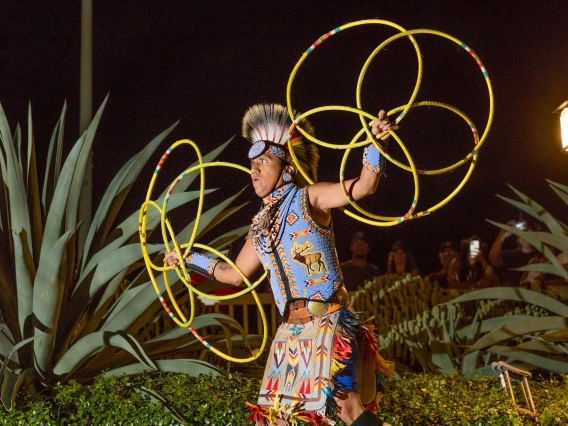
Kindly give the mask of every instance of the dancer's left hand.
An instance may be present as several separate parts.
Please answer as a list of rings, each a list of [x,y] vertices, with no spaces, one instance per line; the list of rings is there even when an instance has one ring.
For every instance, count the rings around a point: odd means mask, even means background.
[[[376,119],[372,122],[371,127],[372,132],[374,135],[378,135],[387,130],[398,130],[398,126],[393,124],[388,118],[384,110],[380,110],[380,111]],[[390,133],[386,133],[380,140],[386,140],[390,137]]]

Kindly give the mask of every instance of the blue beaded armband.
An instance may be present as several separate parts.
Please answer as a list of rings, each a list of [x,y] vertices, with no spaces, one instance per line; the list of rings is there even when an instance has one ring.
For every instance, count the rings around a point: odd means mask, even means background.
[[[214,279],[214,271],[216,266],[219,261],[218,259],[213,259],[206,255],[194,252],[190,252],[190,253],[185,260],[185,262],[189,269],[198,273],[210,279]]]
[[[375,146],[371,144],[365,148],[362,161],[364,166],[369,170],[379,175],[381,171],[381,155],[379,151]]]

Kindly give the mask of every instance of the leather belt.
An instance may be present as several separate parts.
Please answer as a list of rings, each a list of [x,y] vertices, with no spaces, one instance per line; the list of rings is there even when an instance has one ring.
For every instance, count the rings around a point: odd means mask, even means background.
[[[322,301],[306,299],[297,299],[290,301],[287,308],[284,322],[296,324],[303,324],[312,321],[318,317],[332,313],[348,305],[348,294],[344,287],[341,287],[331,298],[326,301]]]
[[[295,324],[303,324],[311,321],[324,315],[327,315],[345,307],[346,306],[338,303],[321,303],[326,309],[319,315],[310,315],[307,307],[301,308],[294,310],[290,310],[288,317],[285,322]]]

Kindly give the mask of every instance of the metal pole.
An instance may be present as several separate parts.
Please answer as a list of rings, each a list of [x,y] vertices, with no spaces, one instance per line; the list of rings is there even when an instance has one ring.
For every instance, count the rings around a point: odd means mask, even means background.
[[[507,386],[514,404],[516,405],[516,403],[513,390],[512,387],[508,370],[505,370],[505,375]]]
[[[82,134],[87,128],[92,118],[92,0],[81,0],[81,56],[80,79],[80,133]]]
[[[93,15],[92,0],[81,0],[81,53],[80,76],[80,134],[83,134],[90,124],[92,117],[92,21]],[[87,164],[80,197],[79,218],[83,223],[79,231],[78,245],[79,253],[82,253],[87,234],[91,224],[92,212],[92,179],[93,151],[91,150]]]
[[[538,415],[537,414],[533,399],[529,384],[527,378],[525,378],[526,389],[528,394],[529,407],[532,412],[536,415]]]

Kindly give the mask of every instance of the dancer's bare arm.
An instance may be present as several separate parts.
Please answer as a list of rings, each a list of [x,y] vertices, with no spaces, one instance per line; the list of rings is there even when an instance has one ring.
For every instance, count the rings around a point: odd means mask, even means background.
[[[249,277],[256,271],[261,264],[259,259],[249,238],[247,239],[235,262],[236,266],[243,272],[244,276]],[[242,277],[233,266],[226,262],[221,261],[215,266],[214,275],[215,279],[221,282],[232,285],[238,286],[244,282]],[[165,254],[164,258],[164,262],[171,266],[175,266],[179,261],[178,257],[175,251],[172,251]]]
[[[310,205],[325,212],[329,212],[333,208],[342,207],[349,204],[341,187],[341,183],[323,182],[318,182],[308,188]],[[374,193],[379,183],[380,174],[374,172],[363,166],[359,177],[345,181],[345,188],[354,200],[359,200]],[[380,110],[377,118],[373,122],[371,128],[373,134],[377,135],[386,130],[392,129],[395,130],[399,128],[393,125],[388,119],[384,110]],[[389,133],[380,139],[385,140],[389,137]]]

